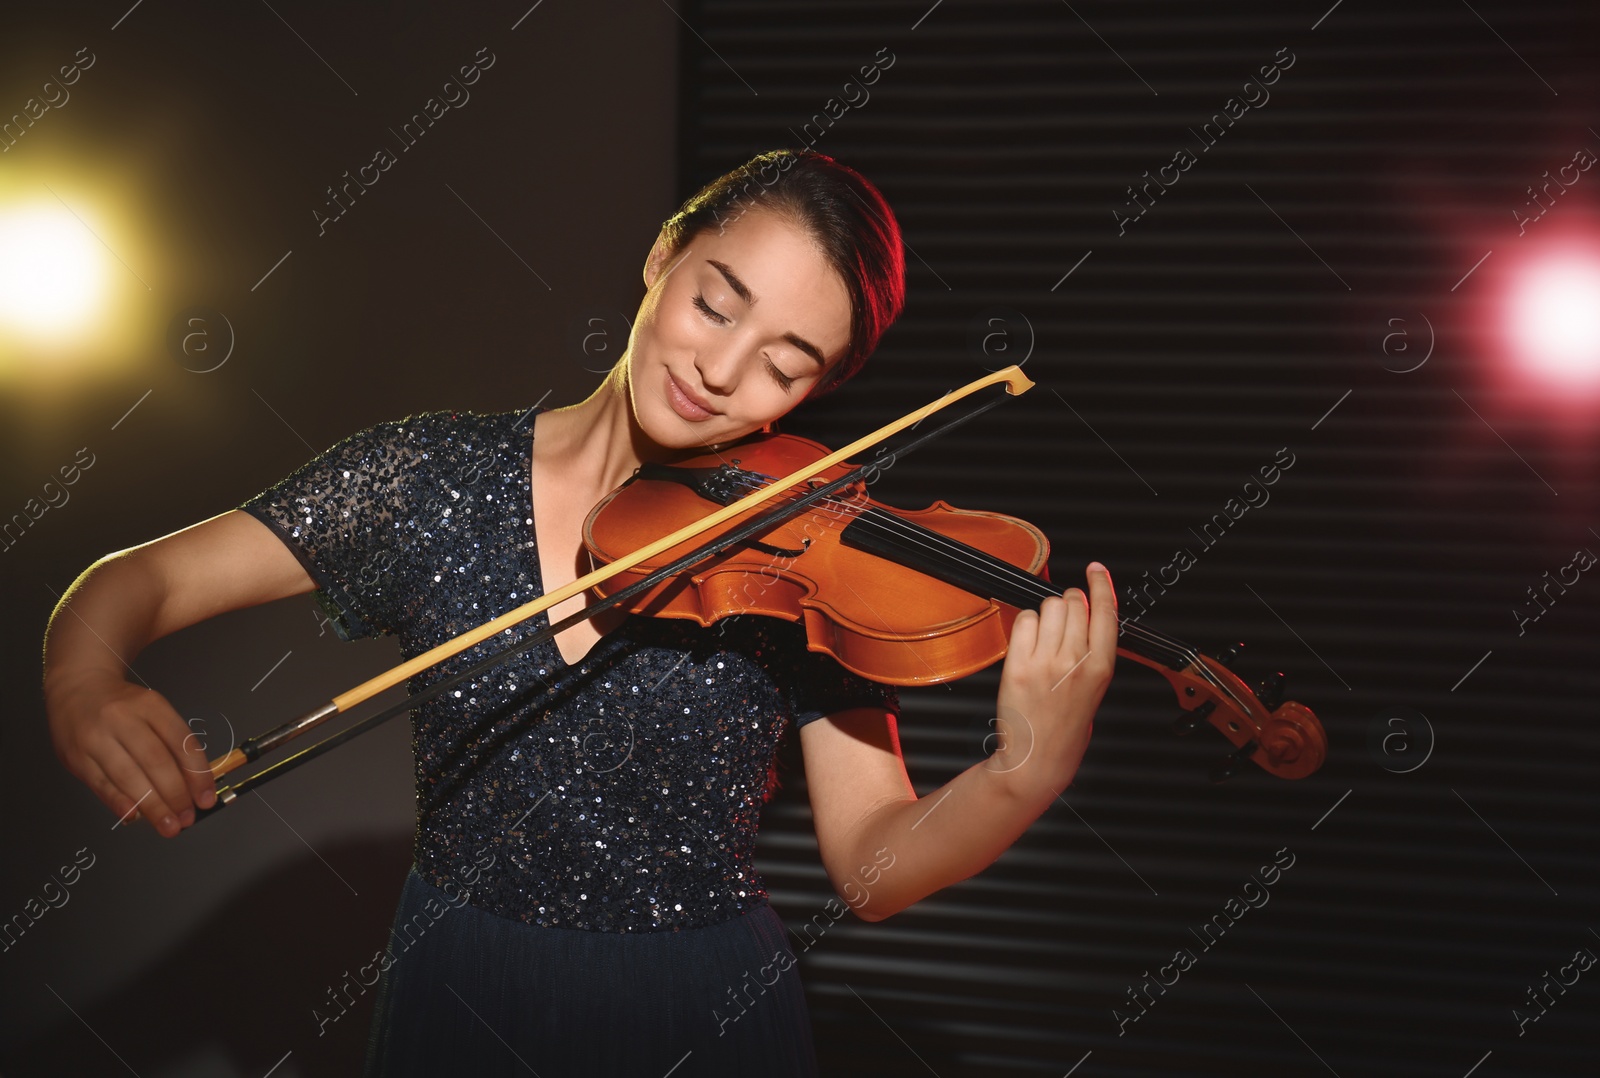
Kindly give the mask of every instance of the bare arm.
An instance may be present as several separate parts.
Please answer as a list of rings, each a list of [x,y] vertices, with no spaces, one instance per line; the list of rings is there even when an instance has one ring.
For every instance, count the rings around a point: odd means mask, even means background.
[[[1087,574],[1092,601],[1079,588],[1045,601],[1039,614],[1023,611],[1015,623],[1001,679],[996,720],[1001,742],[997,751],[923,798],[917,798],[905,772],[891,715],[871,708],[848,711],[802,727],[801,738],[819,843],[830,880],[843,899],[865,920],[878,921],[949,885],[971,877],[992,863],[1047,809],[1075,775],[1091,734],[1093,715],[1109,683],[1115,659],[1116,635],[1115,595],[1107,572],[1093,569]]]
[[[63,764],[120,818],[137,809],[168,838],[193,822],[193,807],[214,804],[214,785],[204,754],[179,715],[160,694],[127,681],[131,662],[154,640],[224,612],[312,590],[314,583],[293,554],[269,529],[248,514],[235,509],[154,541],[101,558],[75,580],[53,612],[45,637],[43,686],[53,745]]]

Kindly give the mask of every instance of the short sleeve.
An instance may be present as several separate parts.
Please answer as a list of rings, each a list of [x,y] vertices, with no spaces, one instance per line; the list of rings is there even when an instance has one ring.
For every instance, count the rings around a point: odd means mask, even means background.
[[[420,467],[428,460],[417,431],[430,425],[441,412],[381,423],[347,437],[238,507],[266,525],[291,549],[316,584],[315,596],[341,639],[348,640],[395,632],[399,602],[395,543],[413,500]]]
[[[778,648],[772,672],[788,704],[792,723],[797,729],[808,723],[843,710],[866,707],[875,708],[898,714],[900,706],[897,686],[871,680],[847,669],[829,654],[808,650],[804,630],[798,623],[783,622],[785,632],[779,637],[784,645]]]

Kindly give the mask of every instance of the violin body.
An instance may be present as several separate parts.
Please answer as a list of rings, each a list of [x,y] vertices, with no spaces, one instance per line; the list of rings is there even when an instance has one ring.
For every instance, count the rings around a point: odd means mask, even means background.
[[[962,678],[1003,658],[1018,609],[886,558],[867,547],[887,542],[905,545],[913,555],[929,534],[941,538],[935,553],[947,556],[976,551],[1042,578],[1047,571],[1049,541],[1033,524],[1001,514],[957,509],[940,500],[920,511],[890,510],[866,497],[863,483],[824,501],[741,546],[628,600],[632,613],[691,619],[704,626],[734,614],[756,614],[803,621],[811,648],[829,653],[846,668],[877,681],[899,685],[929,685]],[[645,469],[598,503],[586,520],[582,539],[597,564],[607,563],[663,534],[706,515],[709,497],[746,494],[764,479],[787,474],[828,454],[826,446],[791,434],[754,437],[722,452],[679,462],[674,480]],[[605,597],[694,548],[697,539],[668,550],[613,577],[595,589]],[[850,466],[840,465],[819,475],[813,486],[847,472]],[[723,525],[728,531],[762,510],[756,509]]]
[[[622,609],[650,616],[687,618],[707,626],[728,615],[757,614],[804,622],[810,649],[828,653],[848,669],[873,680],[899,685],[930,685],[965,677],[1005,657],[1015,616],[1060,592],[1048,583],[1049,542],[1039,528],[1004,514],[959,509],[940,501],[920,511],[892,509],[870,500],[860,478],[852,486],[626,599]],[[1154,669],[1168,679],[1184,709],[1174,726],[1182,734],[1208,723],[1236,747],[1211,773],[1222,782],[1246,759],[1282,778],[1302,778],[1316,771],[1326,759],[1326,735],[1317,717],[1301,703],[1281,700],[1281,675],[1254,693],[1221,661],[1137,622],[1121,624],[1117,653]],[[825,446],[793,435],[764,435],[670,466],[648,464],[594,507],[584,523],[583,540],[597,568],[709,515],[712,505],[727,505],[830,454]],[[695,550],[705,537],[730,532],[767,511],[760,506],[604,579],[593,587],[605,598]],[[842,463],[818,472],[808,482],[810,490],[850,473],[852,466]],[[785,495],[796,499],[809,489],[804,483]]]

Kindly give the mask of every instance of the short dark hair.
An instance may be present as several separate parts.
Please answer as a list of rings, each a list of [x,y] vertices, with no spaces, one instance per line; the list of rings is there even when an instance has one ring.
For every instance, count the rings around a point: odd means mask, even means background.
[[[851,307],[850,337],[846,352],[827,378],[817,383],[808,396],[817,397],[838,387],[859,372],[889,326],[896,320],[904,307],[904,264],[902,236],[891,208],[877,188],[859,173],[826,155],[808,150],[779,149],[760,153],[742,165],[710,182],[688,199],[661,227],[670,252],[675,255],[703,230],[726,228],[754,207],[779,214],[804,231],[817,244],[846,287]]]

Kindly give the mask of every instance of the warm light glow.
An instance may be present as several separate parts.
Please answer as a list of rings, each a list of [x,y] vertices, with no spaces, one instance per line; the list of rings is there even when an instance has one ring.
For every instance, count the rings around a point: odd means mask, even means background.
[[[196,235],[209,235],[170,170],[176,166],[157,140],[120,142],[111,154],[101,140],[77,141],[69,127],[58,127],[54,142],[32,144],[20,159],[15,148],[0,167],[0,409],[10,408],[4,418],[49,428],[100,390],[132,391],[135,401],[152,385],[153,375],[173,368],[166,334],[178,310],[211,303],[217,276],[232,280],[246,274],[221,272]]]
[[[1574,388],[1600,386],[1600,253],[1572,252],[1532,260],[1520,267],[1507,296],[1506,340],[1524,370]]]
[[[59,202],[40,202],[0,208],[0,326],[18,336],[38,340],[53,340],[80,335],[103,311],[107,282],[108,253],[86,225]]]

